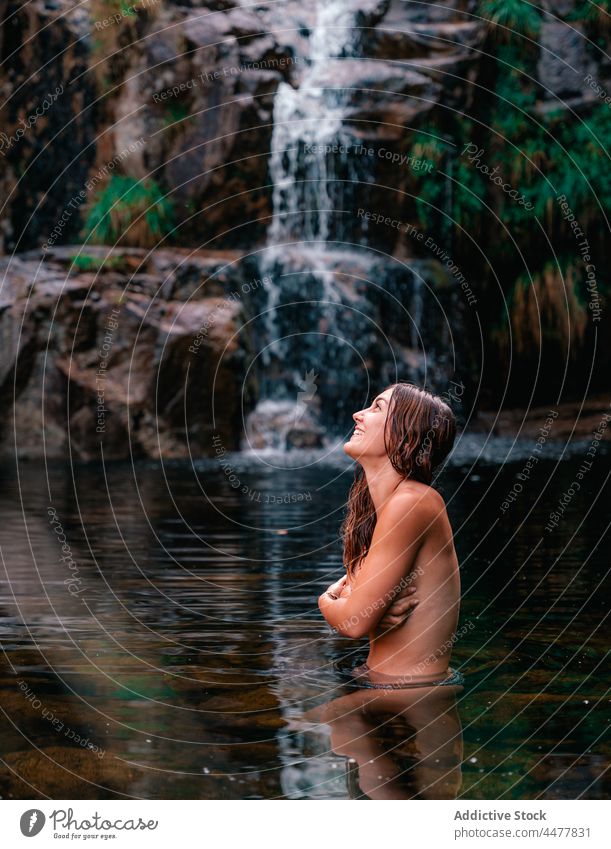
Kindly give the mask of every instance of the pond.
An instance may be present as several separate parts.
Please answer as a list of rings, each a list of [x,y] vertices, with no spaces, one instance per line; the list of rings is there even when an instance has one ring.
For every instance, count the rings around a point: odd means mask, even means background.
[[[453,526],[461,568],[463,599],[451,666],[464,674],[464,686],[384,693],[355,687],[347,671],[366,656],[366,645],[333,635],[317,610],[317,595],[342,573],[338,530],[353,471],[346,459],[295,453],[284,458],[226,454],[225,469],[215,459],[193,463],[131,463],[5,467],[2,471],[2,579],[1,594],[3,766],[0,772],[0,795],[5,798],[304,798],[432,798],[503,799],[602,798],[609,795],[605,775],[609,699],[603,628],[606,604],[609,451],[602,446],[582,486],[551,531],[544,530],[554,505],[573,480],[586,448],[577,446],[569,458],[542,457],[510,505],[501,510],[530,449],[497,463],[504,449],[488,445],[456,456],[439,481]]]

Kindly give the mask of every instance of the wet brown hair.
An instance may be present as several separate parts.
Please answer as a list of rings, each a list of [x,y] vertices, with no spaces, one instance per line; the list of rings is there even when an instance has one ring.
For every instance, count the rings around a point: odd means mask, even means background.
[[[386,451],[393,467],[402,477],[431,485],[434,469],[440,465],[452,449],[456,432],[456,422],[454,414],[448,404],[440,397],[407,382],[401,382],[387,387],[393,389],[386,417],[384,435]],[[362,466],[357,464],[354,480],[349,493],[347,512],[340,531],[343,541],[343,557],[348,577],[353,577],[360,562],[368,552],[376,522],[376,513]]]

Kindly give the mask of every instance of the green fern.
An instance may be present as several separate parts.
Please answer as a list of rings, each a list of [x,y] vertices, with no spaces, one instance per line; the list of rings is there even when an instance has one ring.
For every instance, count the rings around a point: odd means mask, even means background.
[[[95,196],[87,218],[85,227],[87,239],[95,244],[120,244],[147,247],[153,246],[173,228],[173,212],[171,203],[162,193],[158,185],[152,179],[140,181],[128,176],[113,175],[105,187]]]

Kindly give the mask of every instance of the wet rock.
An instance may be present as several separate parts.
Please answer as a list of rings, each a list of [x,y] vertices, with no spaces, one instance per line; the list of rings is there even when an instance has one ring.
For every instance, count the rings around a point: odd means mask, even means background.
[[[543,0],[543,8],[550,12],[556,16],[564,17],[570,14],[574,8],[574,0]]]
[[[435,103],[439,86],[426,76],[392,63],[355,59],[346,59],[327,63],[311,81],[311,85],[323,88],[346,88],[345,121],[359,138],[400,138],[405,132],[405,127],[411,125],[416,117],[428,111]]]
[[[121,173],[139,179],[150,173],[171,199],[178,227],[170,239],[184,245],[206,245],[202,251],[159,248],[150,257],[129,246],[105,259],[105,248],[86,248],[92,267],[81,261],[73,269],[67,252],[56,245],[40,268],[38,254],[13,259],[0,296],[0,397],[20,421],[20,455],[66,457],[70,443],[76,457],[91,458],[99,453],[96,427],[99,351],[106,335],[113,336],[102,393],[112,407],[103,423],[106,455],[184,456],[209,452],[214,417],[228,448],[240,445],[246,416],[269,393],[278,401],[294,404],[306,371],[328,364],[319,389],[320,415],[281,432],[283,445],[318,445],[323,427],[338,425],[359,402],[363,373],[391,380],[396,371],[416,380],[425,375],[442,388],[449,374],[446,347],[465,338],[465,318],[432,264],[423,276],[435,297],[419,284],[414,264],[399,272],[388,258],[359,269],[358,245],[409,259],[410,247],[391,226],[365,228],[355,210],[381,211],[404,224],[417,219],[409,166],[396,163],[409,154],[415,131],[439,105],[470,115],[475,81],[485,68],[480,50],[488,25],[477,18],[477,0],[443,0],[432,5],[391,0],[359,0],[344,6],[263,2],[254,7],[230,0],[157,4],[93,39],[91,22],[99,7],[33,0],[8,16],[0,36],[13,50],[5,63],[3,129],[11,136],[21,117],[31,115],[53,86],[76,80],[51,109],[0,156],[0,186],[8,197],[0,224],[5,250],[34,248],[47,240],[60,215],[90,176],[120,155]],[[253,259],[240,256],[245,247],[255,256],[268,241],[273,185],[282,186],[279,148],[271,152],[275,110],[283,99],[298,106],[288,117],[321,130],[283,138],[299,152],[275,219],[295,220],[290,239],[350,243],[356,250],[325,254],[316,266],[286,250],[282,261],[272,262],[274,283],[244,298],[239,287],[259,274]],[[539,108],[554,107],[556,94],[585,116],[596,96],[583,82],[588,71],[604,82],[604,66],[586,51],[582,28],[543,19],[538,70],[545,97]],[[307,141],[344,142],[352,152],[317,160],[302,155]],[[77,239],[93,195],[76,207],[58,241]],[[546,0],[551,13],[566,16],[575,6],[570,0]],[[121,301],[119,326],[107,335],[106,322]],[[324,226],[311,226],[321,207],[332,210]],[[9,451],[11,422],[7,418],[1,445]],[[394,344],[399,363],[393,364],[382,333]],[[199,329],[209,321],[215,326],[193,347]],[[34,52],[45,73],[29,75]],[[442,320],[439,304],[446,297],[451,321]],[[237,292],[233,305],[218,312],[219,302]],[[52,159],[39,155],[54,134]],[[299,334],[291,351],[284,340],[293,329]],[[253,351],[266,350],[265,356],[250,368]],[[264,320],[253,319],[258,308],[272,310]],[[316,10],[333,32],[325,38]],[[295,186],[304,192],[291,207]],[[41,412],[43,394],[46,414],[43,435]],[[388,308],[390,291],[400,308]],[[353,153],[362,142],[367,153]]]
[[[611,431],[607,428],[600,430],[600,426],[608,407],[608,399],[606,395],[593,395],[586,400],[575,402],[565,402],[548,407],[518,408],[492,412],[481,410],[471,428],[475,432],[493,433],[499,436],[512,436],[519,432],[521,437],[536,440],[541,434],[542,427],[546,429],[546,441],[591,440],[593,432],[601,432],[602,441],[611,440]],[[550,419],[550,411],[555,414]]]
[[[154,89],[150,130],[159,136],[154,152],[148,151],[148,167],[159,168],[171,190],[175,205],[183,217],[179,238],[186,244],[217,238],[220,244],[247,244],[263,235],[258,213],[270,210],[270,189],[265,187],[267,163],[264,151],[269,149],[272,123],[273,95],[280,81],[290,72],[291,57],[265,29],[257,15],[244,9],[231,9],[225,13],[212,15],[198,10],[168,28],[167,34],[157,34],[154,52],[163,58],[163,75],[156,67],[142,76],[140,102],[147,97],[152,84]],[[227,221],[234,217],[245,222],[239,230],[227,232]]]
[[[446,0],[433,4],[411,3],[406,4],[400,0],[390,0],[387,14],[383,21],[383,25],[394,28],[401,27],[405,21],[427,23],[431,21],[441,22],[454,20],[461,15],[463,10],[471,13],[477,8],[477,0]],[[464,16],[467,21],[469,16]]]
[[[0,315],[0,336],[11,355],[4,358],[0,393],[19,423],[17,450],[20,457],[65,457],[71,452],[74,459],[112,458],[134,455],[178,457],[211,453],[211,433],[219,433],[228,447],[237,448],[240,432],[241,401],[252,407],[246,370],[250,345],[244,319],[248,289],[253,283],[235,257],[163,252],[148,258],[146,251],[92,253],[89,259],[102,265],[97,273],[69,271],[76,248],[52,250],[38,275],[39,260],[3,260],[10,300]],[[12,453],[12,415],[6,417],[0,451]],[[136,264],[138,271],[119,271]]]
[[[365,51],[367,56],[383,59],[399,61],[419,57],[425,58],[439,54],[463,53],[480,45],[485,35],[485,22],[471,20],[447,21],[436,23],[430,19],[424,23],[408,22],[404,17],[394,25],[385,20],[382,25],[369,35],[365,42]]]
[[[265,400],[261,401],[247,419],[244,439],[241,447],[245,450],[260,450],[269,448],[283,451],[293,448],[321,447],[324,430],[316,421],[316,413],[307,408],[312,399],[308,399],[292,401]],[[305,391],[305,395],[312,394]]]
[[[243,247],[264,241],[272,205],[268,171],[275,93],[282,80],[298,87],[310,67],[311,38],[316,26],[316,5],[287,0],[280,11],[276,3],[259,3],[256,8],[227,0],[207,0],[203,3],[159,4],[91,37],[93,11],[63,1],[51,6],[37,0],[15,11],[1,34],[16,47],[7,60],[3,129],[10,137],[23,116],[32,115],[49,90],[71,78],[79,81],[0,160],[0,184],[8,198],[0,226],[6,249],[31,248],[47,240],[67,202],[81,190],[86,180],[120,155],[122,172],[138,179],[150,173],[172,199],[180,226],[171,238],[183,244]],[[477,0],[449,0],[431,5],[390,0],[357,0],[336,23],[354,35],[339,44],[319,82],[364,89],[351,95],[347,116],[349,133],[372,143],[408,144],[404,127],[416,125],[436,103],[469,112],[487,23],[476,18]],[[542,85],[555,95],[583,97],[583,77],[597,65],[587,54],[580,25],[543,21],[539,70]],[[74,240],[80,233],[88,206],[83,202],[70,218],[60,241]],[[575,6],[572,0],[548,0],[551,13],[565,15]],[[53,169],[39,153],[55,132]],[[34,46],[45,73],[30,77],[28,71]],[[37,32],[45,31],[45,40],[38,44]],[[604,80],[603,70],[594,77]]]
[[[73,3],[57,4],[52,8],[42,0],[34,1],[17,9],[11,4],[1,27],[6,59],[3,63],[2,102],[0,115],[3,137],[0,162],[0,182],[7,191],[0,232],[3,250],[23,249],[42,242],[53,229],[67,204],[81,189],[95,158],[95,144],[90,145],[92,126],[91,110],[95,96],[90,74],[89,17],[83,9],[75,9]],[[80,225],[79,217],[75,214],[65,223],[64,238],[76,237]],[[53,164],[51,168],[44,149],[53,137]],[[79,79],[79,86],[69,87],[68,79]]]
[[[587,74],[595,72],[596,65],[586,52],[587,41],[580,25],[574,22],[570,27],[565,23],[554,21],[544,21],[541,28],[540,41],[541,50],[537,70],[539,82],[543,89],[543,98],[551,99],[584,93],[584,79]]]

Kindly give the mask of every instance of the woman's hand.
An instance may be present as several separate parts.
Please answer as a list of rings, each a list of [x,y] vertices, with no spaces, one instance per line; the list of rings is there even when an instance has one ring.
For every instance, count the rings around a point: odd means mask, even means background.
[[[340,598],[346,598],[350,596],[351,592],[351,585],[347,577],[342,586],[340,594]]]
[[[389,631],[404,623],[409,616],[413,611],[419,602],[414,596],[416,589],[414,586],[408,586],[399,593],[378,624],[378,630],[385,632]]]
[[[349,592],[349,584],[347,579],[347,575],[345,575],[336,582],[330,585],[325,592],[333,597],[338,598],[347,593],[343,592],[345,591],[347,586]]]

